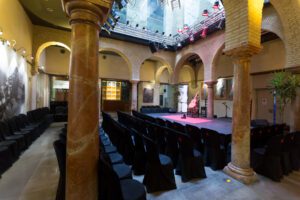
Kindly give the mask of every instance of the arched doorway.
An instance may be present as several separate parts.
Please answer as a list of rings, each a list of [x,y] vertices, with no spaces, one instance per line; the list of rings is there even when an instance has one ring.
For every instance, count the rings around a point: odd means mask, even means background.
[[[173,96],[174,91],[171,82],[172,82],[173,70],[169,63],[163,59],[158,57],[152,57],[143,61],[140,68],[140,81],[138,85],[138,110],[143,106],[158,105],[162,107],[166,107],[173,108],[174,106]]]
[[[130,63],[126,56],[114,49],[100,49],[99,54],[99,75],[101,84],[100,85],[100,104],[101,110],[108,112],[112,112],[121,111],[129,112],[131,107],[131,85],[130,81],[132,72]]]

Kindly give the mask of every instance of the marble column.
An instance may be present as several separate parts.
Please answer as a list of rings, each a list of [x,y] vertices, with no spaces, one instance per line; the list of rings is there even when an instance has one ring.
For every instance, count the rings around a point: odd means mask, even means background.
[[[233,109],[232,136],[231,162],[224,168],[225,173],[240,181],[245,184],[251,184],[257,180],[257,175],[250,166],[250,100],[250,60],[252,55],[260,50],[260,48],[252,47],[254,49],[237,49],[233,52],[225,52],[232,56],[234,61],[234,86]]]
[[[214,118],[214,87],[217,82],[218,81],[205,81],[205,83],[207,86],[207,118]]]
[[[94,3],[88,0],[63,0],[64,10],[70,18],[71,32],[71,45],[70,68],[69,76],[70,86],[68,108],[68,124],[66,166],[66,200],[84,199],[95,200],[98,198],[98,170],[99,148],[99,139],[98,135],[99,123],[99,114],[98,105],[99,101],[98,90],[98,62],[99,40],[99,34],[101,27],[101,23],[105,18],[104,12],[101,6]]]
[[[131,110],[133,110],[137,111],[138,109],[137,105],[138,101],[138,85],[139,81],[137,80],[132,80],[130,81],[132,85],[131,104]]]

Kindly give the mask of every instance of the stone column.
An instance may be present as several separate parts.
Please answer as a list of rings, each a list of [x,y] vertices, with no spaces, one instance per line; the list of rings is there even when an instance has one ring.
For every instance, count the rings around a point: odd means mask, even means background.
[[[138,85],[139,81],[137,80],[132,80],[130,81],[132,85],[132,93],[131,97],[132,95],[131,102],[131,110],[133,110],[137,111],[138,109],[137,105],[138,101]]]
[[[257,180],[256,174],[250,166],[250,60],[252,55],[260,50],[260,48],[250,47],[246,48],[242,48],[236,49],[230,52],[225,52],[229,55],[233,57],[234,61],[234,85],[233,108],[232,137],[231,161],[224,169],[225,173],[242,182],[246,184],[251,184]]]
[[[207,86],[207,118],[214,118],[214,85],[218,82],[216,81],[205,81],[205,83]]]
[[[99,35],[101,24],[106,19],[105,12],[99,0],[99,5],[87,0],[63,0],[64,10],[70,18],[70,23],[72,31],[71,36],[70,80],[70,86],[68,110],[68,122],[66,168],[66,200],[86,199],[95,200],[98,198],[98,170],[99,148],[99,138],[98,134],[99,124],[99,114],[98,105],[99,101],[98,92],[98,65]],[[110,10],[107,7],[107,12]]]

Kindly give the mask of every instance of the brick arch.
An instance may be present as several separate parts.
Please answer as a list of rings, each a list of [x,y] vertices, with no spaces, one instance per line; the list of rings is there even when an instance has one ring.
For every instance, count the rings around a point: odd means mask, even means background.
[[[163,65],[156,71],[155,76],[155,81],[158,81],[159,83],[159,78],[161,74],[164,70],[164,69],[168,69],[168,71],[171,78],[173,75],[173,71],[174,73],[172,66],[171,68],[171,64],[165,59],[159,56],[155,55],[156,56],[151,56],[141,61],[139,67],[140,65],[139,70],[139,78],[140,76],[140,70],[143,62],[144,62],[149,59],[157,61],[161,63]]]
[[[300,26],[299,28],[300,21],[300,17],[299,13],[300,7],[300,2],[298,1],[290,1],[274,0],[269,1],[277,12],[280,19],[282,23],[283,29],[284,41],[286,49],[286,68],[300,66]]]

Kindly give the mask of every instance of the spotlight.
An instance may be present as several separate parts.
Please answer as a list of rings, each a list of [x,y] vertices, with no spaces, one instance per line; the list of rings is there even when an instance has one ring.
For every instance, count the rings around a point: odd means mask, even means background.
[[[186,23],[183,27],[183,28],[185,31],[189,30],[189,27]]]
[[[128,19],[126,22],[126,25],[130,25],[128,24],[130,23]]]
[[[206,18],[209,14],[208,10],[206,9],[204,10],[203,11],[202,16],[206,16]]]
[[[216,12],[216,10],[219,10],[219,1],[215,1],[214,6],[213,4],[213,8]]]
[[[157,29],[155,33],[159,33],[159,31]]]
[[[144,30],[147,28],[145,27],[141,28]]]
[[[208,28],[206,27],[205,27],[202,32],[201,35],[202,38],[205,38],[207,36],[207,32]]]
[[[190,42],[194,42],[194,36],[192,35],[190,35],[189,40]]]
[[[136,28],[139,27],[139,24],[136,24]]]
[[[162,35],[166,34],[164,33],[166,32],[162,32]]]
[[[173,34],[169,34],[169,37],[173,36],[171,35]]]

